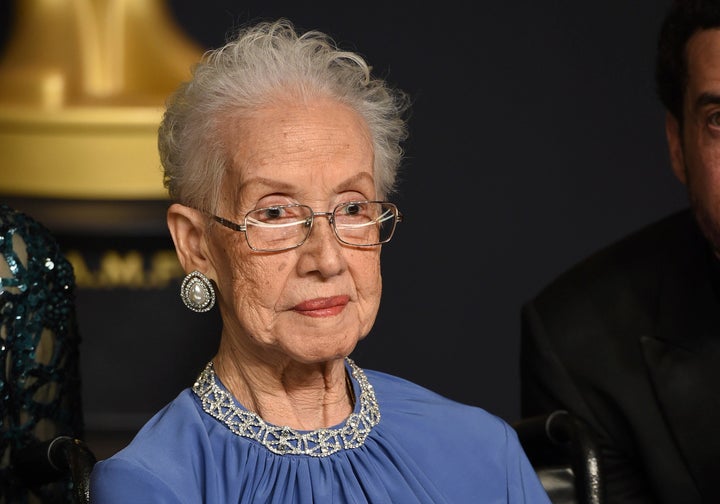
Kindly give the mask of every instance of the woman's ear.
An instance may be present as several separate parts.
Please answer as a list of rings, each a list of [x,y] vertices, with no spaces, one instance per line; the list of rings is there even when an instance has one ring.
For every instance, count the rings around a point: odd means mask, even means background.
[[[670,158],[672,169],[676,177],[685,185],[687,177],[684,159],[683,146],[681,135],[682,134],[679,122],[671,113],[667,112],[665,122],[666,137],[668,145]]]
[[[173,240],[179,261],[186,273],[197,270],[207,274],[209,269],[208,258],[204,244],[206,228],[206,220],[199,211],[174,202],[167,210],[167,224]]]

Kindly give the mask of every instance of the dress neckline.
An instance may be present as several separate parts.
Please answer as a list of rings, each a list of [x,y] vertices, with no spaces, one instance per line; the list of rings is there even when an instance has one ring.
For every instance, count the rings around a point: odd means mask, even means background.
[[[381,415],[374,391],[365,374],[350,358],[345,358],[346,363],[350,370],[352,377],[357,383],[360,389],[359,404],[343,423],[337,427],[303,431],[284,426],[277,426],[266,422],[257,414],[239,406],[232,395],[224,387],[215,374],[212,361],[208,362],[191,389],[200,399],[203,411],[222,423],[235,434],[258,442],[271,452],[280,455],[306,455],[316,457],[325,457],[342,450],[354,449],[362,446],[375,425],[379,423]]]

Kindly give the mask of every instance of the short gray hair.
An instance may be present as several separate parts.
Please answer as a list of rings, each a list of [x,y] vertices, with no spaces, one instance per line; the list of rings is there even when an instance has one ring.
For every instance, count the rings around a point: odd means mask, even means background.
[[[158,145],[164,172],[164,184],[173,200],[206,211],[216,211],[222,179],[231,153],[225,151],[221,136],[222,121],[230,116],[242,116],[260,108],[282,93],[290,93],[300,99],[310,96],[325,96],[349,106],[363,118],[370,132],[374,154],[374,173],[378,197],[384,198],[396,190],[397,172],[404,153],[400,143],[407,138],[407,125],[404,116],[409,107],[409,98],[404,92],[391,86],[384,80],[373,76],[367,62],[357,53],[340,49],[331,37],[318,31],[297,32],[290,20],[280,19],[273,22],[264,21],[238,30],[235,37],[220,48],[206,52],[202,59],[193,69],[193,79],[184,83],[170,96],[159,130]]]

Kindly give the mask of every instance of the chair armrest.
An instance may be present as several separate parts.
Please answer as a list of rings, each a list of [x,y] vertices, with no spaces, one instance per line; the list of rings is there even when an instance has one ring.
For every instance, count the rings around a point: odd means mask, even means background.
[[[574,487],[579,502],[593,504],[602,504],[604,500],[604,490],[600,451],[592,433],[584,422],[563,409],[550,413],[521,419],[513,424],[520,441],[537,473],[560,474],[557,469],[567,466],[574,476]]]
[[[22,449],[16,453],[13,459],[14,472],[29,485],[41,485],[69,476],[73,484],[73,493],[74,503],[81,504],[89,503],[89,481],[90,473],[96,461],[96,457],[90,449],[82,440],[66,436],[60,436],[53,439],[35,444]]]

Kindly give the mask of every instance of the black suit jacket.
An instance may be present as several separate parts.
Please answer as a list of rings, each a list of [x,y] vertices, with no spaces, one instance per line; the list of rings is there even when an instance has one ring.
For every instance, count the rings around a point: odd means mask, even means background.
[[[658,502],[671,504],[720,503],[720,309],[715,278],[718,263],[696,225],[691,213],[685,210],[652,225],[591,256],[556,279],[522,309],[522,334],[521,361],[523,417],[559,409],[569,410],[588,423],[596,433],[602,450],[609,503]]]

